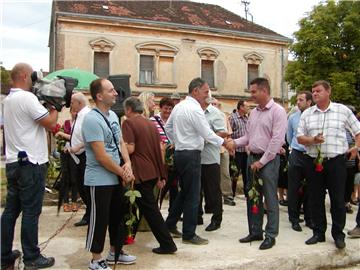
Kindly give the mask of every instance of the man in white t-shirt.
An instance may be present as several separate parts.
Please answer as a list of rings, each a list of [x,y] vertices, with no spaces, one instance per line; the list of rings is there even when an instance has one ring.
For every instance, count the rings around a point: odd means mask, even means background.
[[[81,131],[83,122],[85,115],[91,110],[87,105],[88,101],[84,94],[79,92],[72,95],[71,102],[71,107],[77,114],[76,118],[72,127],[70,141],[71,148],[68,150],[72,153],[79,159],[79,163],[77,165],[72,158],[70,161],[70,169],[73,173],[76,179],[78,191],[80,196],[82,200],[86,206],[86,211],[82,219],[74,224],[76,226],[83,226],[89,224],[90,214],[90,196],[89,189],[84,186],[84,178],[86,163],[86,158],[83,137]]]
[[[38,246],[38,224],[45,188],[45,182],[47,170],[48,156],[46,129],[52,129],[56,124],[58,113],[54,108],[46,109],[30,91],[32,84],[31,74],[33,70],[29,64],[19,63],[14,66],[11,72],[12,87],[9,94],[4,100],[4,126],[6,145],[6,161],[7,195],[5,208],[1,218],[1,269],[10,267],[21,254],[19,250],[12,250],[16,220],[22,211],[21,239],[25,268],[46,268],[54,265],[55,259],[51,257],[43,257]]]

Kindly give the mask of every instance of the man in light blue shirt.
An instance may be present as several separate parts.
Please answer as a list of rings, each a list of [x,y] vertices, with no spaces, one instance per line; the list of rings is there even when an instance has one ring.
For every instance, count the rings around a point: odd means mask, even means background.
[[[205,117],[201,104],[204,104],[209,94],[209,87],[207,83],[200,78],[194,78],[189,85],[189,96],[178,104],[174,108],[165,126],[166,132],[170,140],[175,146],[175,150],[174,159],[176,172],[179,177],[180,192],[178,194],[167,218],[166,223],[173,236],[182,237],[184,243],[188,244],[203,245],[208,243],[208,240],[202,238],[195,233],[197,222],[197,218],[200,195],[201,156],[204,145],[204,140],[219,147],[229,143],[222,138],[216,135],[211,129]],[[183,234],[177,231],[176,224],[183,212]]]
[[[301,184],[305,178],[304,155],[306,152],[304,145],[298,143],[296,134],[301,115],[302,112],[311,106],[312,102],[312,93],[308,91],[303,91],[298,93],[296,101],[297,103],[298,111],[289,116],[286,138],[291,148],[291,152],[289,156],[288,177],[288,191],[287,195],[288,203],[288,210],[289,220],[292,225],[292,229],[296,231],[303,231],[299,224],[300,206],[299,202],[300,198],[299,193],[302,195],[304,203],[304,214],[306,225],[311,227],[311,220],[309,210],[309,205],[307,201],[308,196],[305,194],[304,185]],[[301,189],[303,192],[299,192]]]
[[[205,200],[205,212],[211,212],[212,214],[211,223],[204,229],[207,231],[213,231],[219,229],[222,221],[222,195],[220,183],[221,178],[220,169],[220,146],[205,142],[205,146],[201,154],[201,188],[203,192]],[[210,104],[205,107],[205,116],[212,130],[218,135],[223,136],[226,131],[224,117],[223,113],[218,109]],[[201,198],[199,208],[199,219],[202,220],[203,209],[202,208],[202,200]]]
[[[115,260],[114,253],[115,249],[121,250],[123,241],[118,239],[124,239],[125,233],[122,211],[123,206],[123,182],[128,182],[134,179],[131,167],[131,163],[126,146],[121,137],[120,127],[118,118],[114,112],[109,109],[115,104],[117,94],[111,82],[105,79],[96,79],[90,85],[90,93],[97,106],[86,115],[82,125],[82,135],[84,140],[86,155],[85,185],[89,187],[91,208],[89,226],[87,234],[86,249],[92,253],[92,259],[89,265],[88,269],[93,270],[99,269],[110,270],[107,264],[121,263],[130,264],[135,262],[136,257],[120,252],[119,256]],[[107,227],[109,228],[110,244],[110,250],[105,261],[102,257]],[[122,158],[124,165],[120,166]]]

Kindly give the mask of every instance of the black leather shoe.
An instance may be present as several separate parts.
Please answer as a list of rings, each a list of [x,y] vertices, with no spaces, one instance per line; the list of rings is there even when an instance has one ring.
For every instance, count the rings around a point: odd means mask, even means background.
[[[315,235],[317,234],[314,235],[305,242],[305,244],[310,245],[317,244],[319,242],[325,242],[325,236],[323,235]]]
[[[83,220],[79,220],[81,221],[75,223],[74,226],[78,226],[76,227],[80,226],[84,226],[88,225],[88,222],[87,221],[82,219]]]
[[[292,228],[294,231],[301,232],[302,230],[301,225],[300,227],[299,223],[292,223]]]
[[[336,239],[335,240],[335,245],[338,249],[342,249],[345,248],[346,245],[344,239],[340,238]]]
[[[216,230],[220,228],[220,224],[219,223],[211,222],[205,229],[205,231],[212,231]]]
[[[264,250],[272,248],[275,244],[276,243],[275,238],[267,237],[266,237],[264,241],[261,244],[259,248],[260,250]]]
[[[25,264],[24,270],[33,270],[37,269],[48,268],[54,265],[55,261],[54,257],[46,257],[41,254],[40,254],[38,258],[32,261],[24,261],[24,266]]]
[[[261,235],[253,235],[249,234],[249,235],[243,238],[239,239],[239,242],[242,243],[248,243],[254,241],[259,241],[263,240],[263,236]]]
[[[229,198],[225,198],[223,203],[226,205],[233,206],[237,205],[236,204],[234,201]]]
[[[176,246],[174,249],[164,249],[160,247],[156,248],[153,248],[152,251],[153,253],[160,254],[174,254],[177,250]]]
[[[193,238],[189,239],[184,239],[181,241],[185,244],[201,245],[205,245],[209,243],[210,242],[206,239],[199,237],[201,236],[195,235]]]

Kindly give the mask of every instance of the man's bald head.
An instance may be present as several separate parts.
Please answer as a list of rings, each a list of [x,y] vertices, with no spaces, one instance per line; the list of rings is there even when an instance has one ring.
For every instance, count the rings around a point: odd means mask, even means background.
[[[10,75],[12,81],[13,87],[18,88],[25,89],[23,90],[28,90],[32,87],[31,75],[33,71],[32,67],[28,64],[26,63],[17,63],[13,68]]]
[[[88,105],[88,101],[84,94],[80,92],[76,92],[78,93],[74,93],[71,98],[71,107],[74,111],[78,112],[83,108]]]

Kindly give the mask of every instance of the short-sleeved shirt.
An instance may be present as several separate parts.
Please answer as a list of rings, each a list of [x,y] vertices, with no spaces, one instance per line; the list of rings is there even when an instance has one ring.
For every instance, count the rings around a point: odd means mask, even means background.
[[[304,111],[301,116],[298,128],[297,137],[304,136],[309,136],[313,137],[322,132],[324,137],[324,142],[320,145],[323,156],[328,158],[332,158],[338,155],[343,154],[348,150],[348,142],[346,136],[346,129],[350,131],[354,135],[360,134],[360,123],[350,109],[341,104],[331,102],[327,109],[323,111],[319,109],[316,105],[309,108]],[[315,159],[318,153],[317,149],[317,145],[308,145],[310,146],[305,146],[307,154]]]
[[[87,186],[99,186],[118,185],[119,183],[118,176],[104,168],[96,159],[95,154],[92,149],[90,143],[99,141],[104,143],[106,153],[117,163],[120,164],[120,158],[116,144],[119,144],[119,138],[121,137],[121,133],[118,116],[113,111],[109,111],[107,116],[96,111],[98,109],[94,109],[87,113],[82,124],[82,133],[85,145],[86,157],[85,179],[84,184]],[[107,118],[110,124],[112,131],[108,126],[103,117],[104,116]],[[113,138],[113,132],[117,141],[115,142]]]
[[[33,93],[17,88],[11,88],[9,95],[3,100],[4,108],[4,126],[6,146],[6,163],[12,163],[17,161],[18,151],[26,151],[29,161],[34,164],[43,164],[48,162],[48,150],[46,132],[45,128],[37,122],[49,115],[48,110],[41,104]]]
[[[165,178],[166,176],[160,148],[160,142],[161,142],[159,134],[155,126],[152,122],[141,115],[139,115],[126,119],[122,124],[122,129],[124,142],[130,144],[135,144],[135,150],[130,156],[133,168],[134,175],[137,182],[151,180],[157,178]]]
[[[226,131],[225,126],[224,115],[220,110],[215,107],[211,105],[210,105],[204,110],[206,120],[208,121],[210,127],[215,133],[221,131]],[[204,149],[201,153],[201,164],[220,164],[220,147],[217,145],[212,144],[205,141]]]

